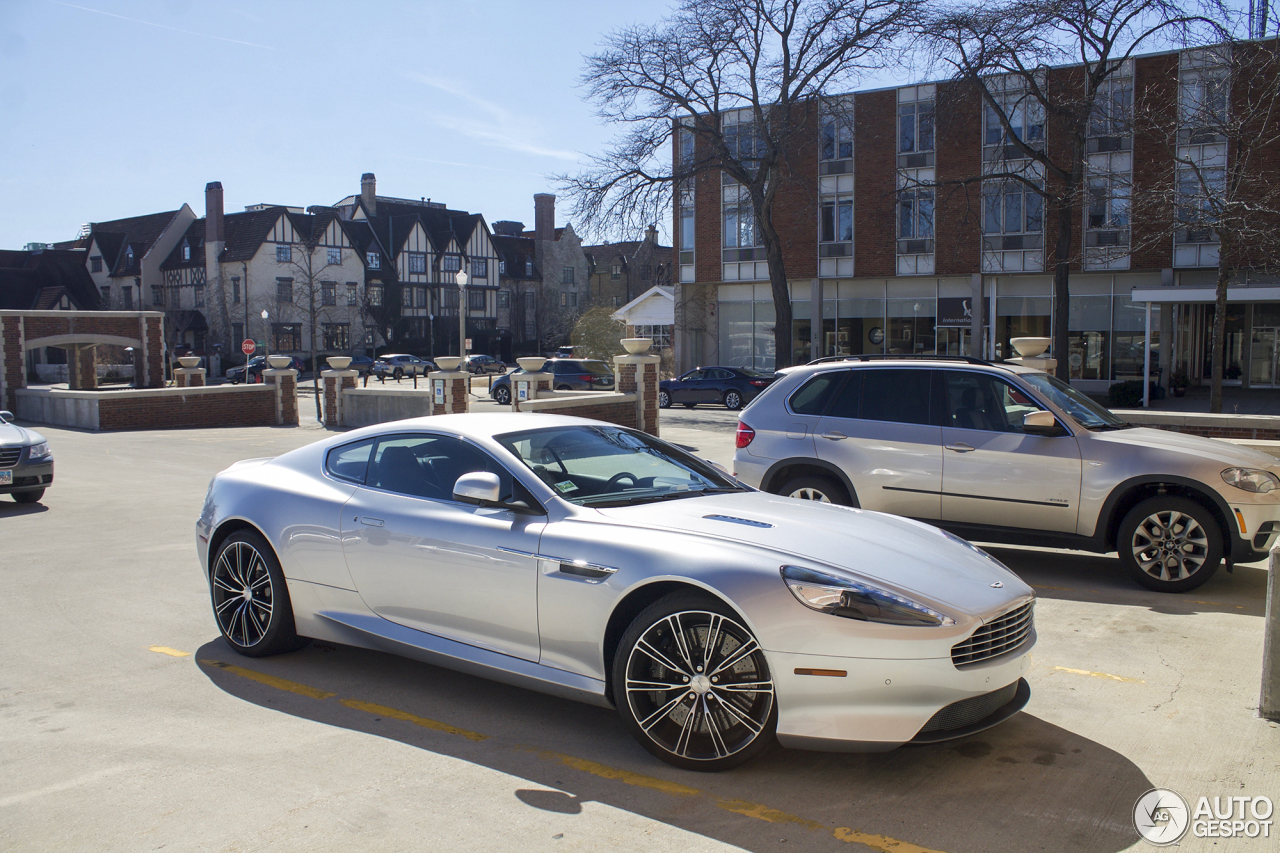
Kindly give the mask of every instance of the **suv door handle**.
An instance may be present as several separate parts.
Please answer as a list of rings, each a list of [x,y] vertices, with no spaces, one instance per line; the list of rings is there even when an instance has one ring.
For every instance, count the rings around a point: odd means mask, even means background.
[[[848,436],[838,431],[832,431],[822,434],[822,437],[834,441],[843,440],[849,437]]]
[[[974,451],[976,448],[965,443],[962,442],[950,445],[945,445],[945,448],[954,452],[965,453]]]
[[[362,517],[358,520],[363,524],[368,526],[383,527],[385,522],[381,519],[369,517]]]

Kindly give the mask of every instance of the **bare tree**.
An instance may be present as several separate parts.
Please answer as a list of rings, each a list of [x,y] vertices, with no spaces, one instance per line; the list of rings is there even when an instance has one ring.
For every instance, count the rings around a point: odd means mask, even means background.
[[[1101,111],[1110,113],[1118,101],[1111,98],[1109,82],[1135,53],[1155,47],[1223,39],[1228,12],[1215,0],[1009,0],[992,5],[952,5],[927,16],[921,31],[925,47],[950,69],[954,78],[979,94],[984,110],[984,182],[1013,182],[1042,199],[1053,238],[1053,249],[1044,258],[1054,269],[1054,348],[1060,379],[1069,379],[1069,279],[1072,263],[1084,255],[1074,241],[1085,191],[1090,122]]]
[[[774,200],[782,181],[814,179],[794,176],[787,160],[817,124],[819,103],[825,92],[851,89],[863,71],[882,65],[921,5],[921,0],[683,0],[668,18],[657,24],[628,27],[610,35],[602,51],[589,57],[583,79],[600,116],[626,128],[613,146],[578,174],[556,176],[561,190],[572,200],[574,213],[587,231],[618,234],[638,230],[669,213],[674,194],[704,175],[730,177],[738,187],[733,246],[761,247],[767,262],[776,317],[774,340],[778,368],[790,364],[792,317],[781,235],[774,216]]]
[[[312,235],[297,234],[302,242],[292,244],[288,266],[293,274],[289,301],[279,300],[282,304],[281,320],[292,319],[290,309],[282,307],[290,304],[306,318],[307,332],[306,345],[312,368],[317,419],[323,421],[319,384],[320,369],[317,356],[323,347],[316,345],[321,324],[329,323],[341,316],[349,319],[353,312],[346,308],[339,309],[338,282],[327,278],[330,269],[341,269],[341,265],[332,262],[327,248],[318,242],[325,230],[317,223],[313,223]]]
[[[1265,174],[1280,156],[1280,43],[1274,39],[1264,42],[1229,42],[1189,54],[1182,70],[1184,79],[1176,111],[1153,107],[1135,116],[1141,131],[1165,142],[1170,164],[1155,183],[1136,192],[1134,214],[1153,225],[1145,242],[1173,245],[1175,253],[1195,253],[1194,265],[1216,260],[1215,314],[1211,335],[1211,373],[1210,412],[1221,413],[1226,354],[1225,341],[1228,284],[1250,272],[1274,273],[1280,266],[1280,187]]]

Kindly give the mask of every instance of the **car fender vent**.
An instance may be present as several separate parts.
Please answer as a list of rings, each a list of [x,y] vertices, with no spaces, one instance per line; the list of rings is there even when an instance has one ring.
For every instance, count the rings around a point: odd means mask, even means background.
[[[721,521],[749,526],[759,528],[771,528],[775,526],[773,524],[747,519],[723,515],[713,515],[705,515],[704,519]]]

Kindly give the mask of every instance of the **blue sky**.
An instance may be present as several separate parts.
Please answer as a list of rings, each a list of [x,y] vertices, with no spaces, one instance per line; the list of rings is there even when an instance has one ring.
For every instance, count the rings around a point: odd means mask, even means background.
[[[206,182],[222,181],[228,213],[256,203],[300,205],[330,204],[358,191],[361,173],[375,172],[380,195],[428,198],[485,215],[489,222],[512,218],[532,226],[532,195],[552,190],[546,175],[573,170],[583,152],[601,152],[613,132],[596,119],[578,84],[583,55],[594,50],[605,34],[628,23],[656,21],[670,9],[670,0],[415,0],[255,0],[0,0],[0,198],[0,249],[72,239],[81,224],[177,208],[186,201],[201,216]],[[558,223],[568,220],[567,205],[560,205]]]

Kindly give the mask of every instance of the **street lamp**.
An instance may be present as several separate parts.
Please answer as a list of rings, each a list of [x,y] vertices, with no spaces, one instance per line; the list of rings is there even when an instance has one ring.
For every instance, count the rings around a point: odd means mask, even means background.
[[[468,276],[465,270],[460,269],[456,275],[456,279],[459,289],[459,347],[460,355],[465,362],[466,356],[465,333],[465,320],[466,288],[468,281]]]
[[[267,323],[269,316],[268,310],[264,309],[260,315],[263,321],[264,333],[264,355],[269,358],[269,329]]]

